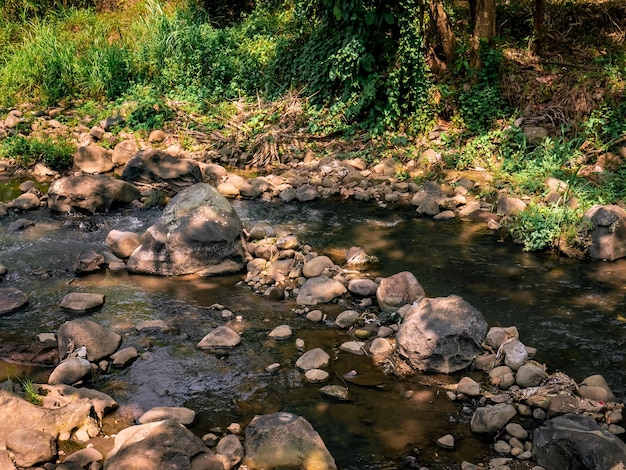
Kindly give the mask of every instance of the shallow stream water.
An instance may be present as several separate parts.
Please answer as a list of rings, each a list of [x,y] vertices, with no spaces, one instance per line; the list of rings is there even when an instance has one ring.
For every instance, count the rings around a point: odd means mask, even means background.
[[[58,306],[65,293],[81,291],[103,293],[107,298],[103,308],[86,316],[123,334],[123,346],[134,345],[144,353],[132,366],[101,375],[92,386],[114,397],[120,405],[119,416],[137,416],[153,406],[187,406],[199,413],[192,430],[199,435],[236,421],[244,426],[256,414],[284,410],[306,417],[320,434],[341,469],[398,469],[404,456],[411,455],[432,468],[457,468],[462,459],[478,463],[489,455],[489,442],[470,433],[467,415],[432,382],[455,383],[461,376],[416,376],[406,381],[384,375],[369,358],[338,351],[341,343],[352,338],[329,325],[341,308],[333,305],[320,307],[329,317],[329,324],[313,324],[294,312],[294,301],[271,302],[240,284],[243,275],[204,279],[191,277],[165,278],[105,272],[75,279],[70,269],[77,254],[86,250],[104,251],[104,239],[111,229],[143,232],[161,213],[154,211],[122,211],[93,217],[54,215],[46,211],[10,215],[0,221],[0,262],[10,270],[1,287],[16,287],[30,295],[30,303],[20,311],[0,317],[0,341],[29,341],[39,332],[53,332],[73,315]],[[263,221],[293,233],[321,254],[339,252],[355,245],[380,258],[380,264],[368,271],[373,276],[387,276],[405,270],[413,272],[430,297],[458,294],[481,311],[491,326],[518,326],[522,342],[538,349],[537,359],[547,364],[550,371],[561,370],[578,380],[595,373],[604,374],[617,396],[626,395],[626,310],[626,262],[586,262],[526,253],[481,225],[467,222],[437,222],[415,218],[411,208],[382,208],[345,201],[324,201],[289,205],[250,201],[234,201],[234,206],[247,227]],[[292,340],[281,342],[269,340],[266,334],[280,324],[289,324],[309,348],[322,347],[332,356],[330,384],[348,385],[351,402],[330,402],[319,395],[319,386],[307,384],[294,364],[299,355]],[[242,332],[242,345],[223,358],[199,350],[194,346],[213,328],[224,323],[220,309],[211,308],[217,302],[243,319],[232,324]],[[132,328],[139,320],[162,319],[174,328],[171,332],[138,336]],[[27,369],[0,361],[0,381],[8,375],[23,375],[44,381],[49,370]],[[454,452],[436,448],[435,440],[448,433],[455,435],[457,446]],[[36,223],[25,231],[8,233],[7,226],[21,216]],[[344,383],[343,375],[352,370],[358,371],[358,383]],[[278,361],[282,367],[269,374],[265,367]]]

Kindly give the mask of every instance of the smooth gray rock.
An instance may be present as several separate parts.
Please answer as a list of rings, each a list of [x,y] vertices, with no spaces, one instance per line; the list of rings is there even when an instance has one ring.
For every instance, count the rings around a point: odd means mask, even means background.
[[[420,284],[413,274],[409,272],[400,272],[381,280],[376,293],[378,303],[381,309],[385,311],[397,311],[400,307],[418,302],[425,296],[425,292]]]
[[[124,206],[141,196],[140,191],[132,184],[104,175],[90,175],[82,174],[62,178],[53,182],[48,191],[48,208],[54,211],[67,213],[74,211],[94,213],[99,212],[106,212],[115,208]]]
[[[510,404],[500,403],[502,404],[490,405],[477,408],[471,420],[471,426],[472,432],[479,433],[493,433],[501,430],[517,413],[514,407]]]
[[[299,359],[296,361],[296,365],[300,370],[307,371],[311,369],[318,369],[327,366],[331,357],[321,348],[315,348],[308,351],[301,355]]]
[[[84,293],[77,292],[73,293],[69,293],[64,296],[61,302],[60,306],[65,309],[80,312],[84,312],[99,308],[104,304],[105,298],[103,294],[91,293]]]
[[[48,380],[48,384],[54,385],[59,384],[63,384],[72,385],[82,380],[90,375],[92,371],[91,364],[88,360],[80,358],[70,358],[65,361],[60,363],[51,373]]]
[[[339,281],[323,276],[307,279],[301,287],[296,300],[297,304],[302,305],[315,305],[321,303],[327,303],[347,292],[346,287]]]
[[[143,424],[171,419],[181,424],[186,425],[192,424],[195,419],[196,415],[195,411],[185,407],[156,407],[149,410],[139,417],[138,423]]]
[[[214,329],[201,340],[196,346],[200,349],[206,349],[210,350],[216,348],[229,348],[234,347],[240,344],[241,338],[239,334],[227,326],[221,326]]]
[[[10,451],[17,465],[23,467],[32,467],[39,463],[47,462],[53,459],[57,454],[57,449],[55,437],[49,433],[35,429],[20,429],[14,431],[7,436],[5,443],[6,449]]]
[[[335,462],[318,433],[313,428],[310,423],[303,418],[289,413],[279,412],[271,414],[256,416],[246,428],[244,445],[245,455],[242,464],[253,470],[276,468],[307,468],[319,470],[337,470]]]
[[[92,362],[97,361],[114,353],[118,348],[121,343],[121,336],[109,329],[103,327],[91,320],[84,318],[79,318],[64,323],[59,329],[57,333],[59,350],[59,357],[63,358],[70,352],[83,346],[87,348],[87,359]]]
[[[197,163],[193,160],[177,158],[161,150],[150,148],[139,152],[129,160],[124,167],[122,174],[122,180],[130,182],[155,183],[163,183],[167,185],[176,192],[195,184],[202,182],[202,173]]]
[[[161,470],[166,468],[171,469],[191,469],[191,460],[204,453],[212,453],[198,437],[174,420],[167,420],[128,427],[117,433],[113,448],[109,453],[104,464],[104,470]]]

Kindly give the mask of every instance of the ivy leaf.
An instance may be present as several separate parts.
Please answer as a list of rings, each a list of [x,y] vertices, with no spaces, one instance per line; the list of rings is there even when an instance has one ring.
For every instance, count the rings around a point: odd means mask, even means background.
[[[333,14],[335,17],[335,19],[339,21],[341,19],[342,15],[340,0],[336,0],[333,9]]]

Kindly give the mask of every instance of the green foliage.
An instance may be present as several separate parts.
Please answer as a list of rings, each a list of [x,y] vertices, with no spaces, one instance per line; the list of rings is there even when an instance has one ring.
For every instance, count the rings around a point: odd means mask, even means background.
[[[14,160],[20,165],[24,167],[28,167],[34,163],[41,162],[47,165],[54,170],[61,170],[69,168],[73,163],[73,156],[75,149],[74,145],[65,140],[48,138],[42,139],[32,138],[28,138],[21,136],[7,137],[0,145],[0,155],[5,158],[9,158]]]
[[[586,133],[598,148],[606,148],[622,137],[626,136],[626,99],[622,99],[621,102],[616,102],[606,101],[593,111],[589,117],[583,124],[583,128]]]
[[[496,119],[503,117],[505,104],[501,94],[499,73],[502,56],[500,50],[483,43],[480,49],[480,55],[482,66],[479,70],[470,69],[466,58],[468,52],[460,48],[455,69],[457,73],[470,74],[472,83],[465,85],[461,90],[458,97],[458,105],[459,113],[468,131],[472,134],[484,133],[490,129]]]
[[[580,215],[577,211],[562,204],[555,204],[550,206],[546,206],[532,203],[525,210],[505,221],[505,225],[508,229],[515,240],[523,244],[525,251],[534,251],[550,249],[557,245],[564,230],[569,226],[574,226],[580,223]]]
[[[126,120],[126,125],[133,130],[150,130],[162,128],[166,122],[174,116],[174,111],[159,94],[152,89],[147,87],[135,87],[132,92],[128,95],[130,112]]]
[[[20,382],[24,397],[31,404],[39,406],[43,405],[43,401],[41,397],[38,392],[38,390],[33,383],[33,381],[29,379],[21,379]]]

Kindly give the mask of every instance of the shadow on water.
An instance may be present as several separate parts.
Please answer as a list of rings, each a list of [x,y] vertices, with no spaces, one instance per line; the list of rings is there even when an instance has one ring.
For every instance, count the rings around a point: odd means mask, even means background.
[[[200,436],[216,426],[224,428],[234,421],[244,425],[256,415],[281,410],[303,415],[314,425],[342,469],[373,469],[398,468],[398,459],[408,454],[416,455],[420,463],[435,468],[457,468],[461,460],[480,461],[487,455],[489,443],[469,433],[468,418],[431,380],[454,384],[460,377],[415,377],[403,380],[383,375],[369,358],[339,351],[340,344],[353,338],[330,324],[341,309],[336,304],[320,307],[329,317],[328,324],[315,324],[294,313],[294,301],[271,302],[239,284],[243,275],[204,279],[194,277],[160,278],[109,271],[78,278],[72,276],[72,263],[80,251],[104,251],[104,239],[111,228],[141,232],[157,219],[159,212],[119,212],[87,218],[56,216],[44,211],[18,215],[32,219],[36,224],[22,232],[7,232],[8,225],[19,216],[14,213],[0,222],[0,261],[11,271],[0,286],[19,288],[30,295],[31,301],[23,310],[0,317],[0,341],[29,341],[39,332],[56,331],[63,322],[76,317],[58,307],[65,293],[80,291],[103,293],[107,301],[101,310],[84,315],[123,334],[123,347],[133,345],[143,353],[132,366],[97,377],[93,386],[113,396],[121,404],[116,416],[135,418],[153,406],[187,406],[199,412],[193,430]],[[386,276],[405,270],[415,274],[429,297],[459,294],[483,313],[490,325],[517,326],[525,343],[539,349],[538,359],[579,379],[595,373],[603,373],[619,397],[626,392],[625,296],[626,262],[596,263],[525,253],[479,224],[457,222],[439,223],[415,218],[412,208],[385,209],[346,201],[321,201],[304,205],[235,201],[233,205],[248,228],[263,220],[292,233],[319,252],[334,256],[356,244],[380,259],[369,275]],[[322,346],[334,359],[329,367],[331,385],[348,385],[350,402],[334,402],[320,397],[318,385],[307,384],[294,364],[300,354],[292,339],[281,342],[268,339],[267,333],[280,324],[289,324],[309,349]],[[214,327],[226,323],[216,302],[242,318],[227,321],[242,334],[242,344],[226,356],[216,356],[197,349],[196,344]],[[137,334],[134,327],[139,320],[165,319],[172,331]],[[435,447],[435,440],[448,433],[455,435],[456,450],[451,452]],[[0,380],[17,366],[0,363]],[[359,383],[346,382],[343,375],[355,369]],[[271,373],[265,367],[278,362],[281,368]],[[43,375],[49,371],[26,371]]]

